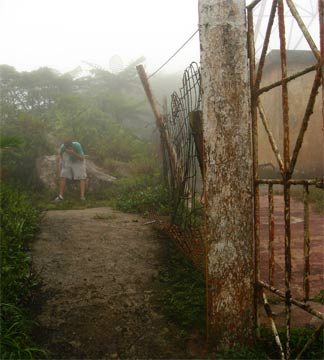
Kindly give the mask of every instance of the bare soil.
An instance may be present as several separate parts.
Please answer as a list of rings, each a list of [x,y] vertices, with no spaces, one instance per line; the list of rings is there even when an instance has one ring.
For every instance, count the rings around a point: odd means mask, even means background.
[[[165,266],[167,239],[151,225],[148,220],[138,215],[125,214],[110,208],[93,208],[80,210],[58,210],[45,212],[41,225],[41,233],[32,245],[31,251],[35,270],[40,274],[43,284],[36,302],[38,329],[35,335],[39,344],[50,351],[53,359],[164,359],[203,358],[209,355],[204,338],[195,334],[185,337],[177,327],[164,318],[160,303],[159,271]],[[301,204],[292,201],[292,231],[294,238],[292,245],[293,269],[292,279],[293,297],[300,299],[303,295],[303,222],[303,209]],[[311,276],[311,297],[316,296],[323,287],[323,236],[324,226],[323,215],[311,213],[310,229],[311,235]],[[282,288],[281,282],[284,277],[283,231],[282,216],[284,206],[279,197],[275,197],[276,218],[275,241],[275,286]],[[266,197],[261,198],[261,275],[266,281],[268,274],[268,222]],[[304,311],[293,308],[292,326],[313,327],[318,325],[318,319]],[[278,326],[284,326],[285,321],[284,303],[280,302],[271,305]],[[261,321],[264,325],[269,323],[261,305]],[[312,303],[314,309],[323,313],[323,304]]]
[[[36,336],[39,343],[51,352],[53,359],[159,358],[177,359],[195,357],[189,350],[185,340],[176,326],[166,321],[162,314],[159,302],[159,288],[158,275],[165,259],[165,238],[160,234],[141,216],[126,214],[107,208],[91,208],[93,209],[47,211],[42,221],[40,234],[33,244],[32,249],[33,260],[35,269],[41,276],[43,283],[38,301],[39,309],[36,319],[39,324]]]

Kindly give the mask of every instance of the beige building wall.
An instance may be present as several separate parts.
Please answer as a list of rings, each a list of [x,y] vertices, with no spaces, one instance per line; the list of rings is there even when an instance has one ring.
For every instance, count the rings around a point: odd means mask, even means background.
[[[323,177],[323,124],[321,104],[321,87],[319,89],[313,113],[311,116],[297,163],[295,170],[294,177]],[[292,154],[295,146],[307,105],[315,75],[315,71],[309,73],[290,82],[288,86],[289,106],[290,146],[290,153]],[[262,95],[261,99],[269,124],[269,126],[275,138],[282,157],[283,157],[283,134],[281,88],[280,86]],[[317,63],[311,51],[293,51],[291,50],[287,52],[287,64],[288,76],[293,74],[312,65]],[[262,87],[270,84],[281,79],[280,50],[273,50],[267,56],[263,76]],[[259,122],[258,126],[259,130],[259,165],[263,164],[272,163],[278,171],[279,169],[277,163],[262,123],[259,117]]]

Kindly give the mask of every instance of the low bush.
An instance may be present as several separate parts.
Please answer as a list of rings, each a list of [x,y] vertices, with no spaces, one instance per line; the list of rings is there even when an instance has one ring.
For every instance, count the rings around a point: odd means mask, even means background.
[[[161,183],[157,176],[136,176],[136,177],[121,179],[115,184],[95,196],[99,200],[106,200],[110,202],[110,205],[119,210],[129,213],[140,213],[144,214],[152,212],[164,215],[169,213],[169,196],[168,191]]]
[[[44,352],[31,344],[29,334],[34,323],[29,318],[28,305],[34,291],[38,287],[39,283],[37,278],[31,269],[31,259],[27,251],[27,247],[28,241],[34,237],[38,229],[38,213],[32,205],[27,195],[8,185],[2,184],[0,191],[1,209],[0,208],[1,230],[1,347],[2,359],[29,359],[46,356]]]
[[[168,320],[172,321],[180,327],[182,331],[186,332],[195,329],[205,330],[206,309],[205,282],[204,275],[194,267],[194,266],[175,246],[170,239],[168,243],[167,259],[165,268],[160,273],[160,282],[162,286],[162,291],[161,304],[163,312]]]

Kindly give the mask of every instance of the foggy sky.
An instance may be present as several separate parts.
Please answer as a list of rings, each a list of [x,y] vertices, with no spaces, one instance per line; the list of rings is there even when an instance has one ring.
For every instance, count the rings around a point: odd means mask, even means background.
[[[80,65],[84,66],[86,62],[98,65],[106,69],[111,70],[109,63],[111,58],[116,55],[122,60],[124,66],[142,56],[146,58],[147,73],[152,73],[170,57],[198,28],[198,0],[11,0],[0,0],[0,64],[7,64],[13,66],[19,71],[31,71],[43,66],[47,66],[62,72],[70,71]],[[192,61],[199,61],[199,35],[197,34],[162,71],[169,72],[181,71]],[[306,15],[315,11],[317,0],[311,0],[306,2],[302,0],[294,0],[305,8],[300,10]],[[310,14],[305,21],[313,31],[318,32],[318,23],[312,22]],[[298,40],[299,34],[295,27],[289,36]],[[276,39],[271,42],[272,48],[277,48]],[[301,43],[297,48],[305,48],[305,44]],[[288,18],[287,25],[289,32],[289,25],[292,20]],[[292,49],[294,44],[291,40]]]

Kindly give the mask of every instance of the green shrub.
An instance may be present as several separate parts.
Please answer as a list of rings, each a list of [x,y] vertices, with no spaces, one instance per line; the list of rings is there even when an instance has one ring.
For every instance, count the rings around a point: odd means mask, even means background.
[[[139,176],[135,177],[118,180],[118,182],[96,196],[98,200],[109,199],[113,207],[121,211],[132,213],[140,213],[144,214],[152,211],[161,214],[168,214],[169,210],[169,195],[167,190],[159,181],[158,177],[150,176]]]
[[[192,263],[180,253],[170,241],[168,244],[168,253],[166,262],[166,266],[160,273],[160,280],[162,287],[162,296],[161,301],[163,313],[165,314],[166,318],[175,323],[185,332],[195,328],[204,331],[205,326],[206,312],[205,282],[204,275],[194,267]]]
[[[324,190],[320,188],[317,188],[313,186],[309,186],[309,202],[312,206],[315,212],[322,214],[323,214],[324,210]],[[300,186],[294,186],[296,187],[291,187],[291,193],[292,197],[296,199],[296,200],[303,201],[304,194],[303,193],[303,188]]]
[[[1,345],[2,359],[31,359],[36,356],[40,356],[44,357],[45,353],[37,348],[30,345],[30,340],[29,333],[33,324],[28,317],[28,313],[27,306],[34,290],[38,287],[39,283],[36,277],[31,270],[31,259],[27,252],[27,242],[34,237],[38,227],[38,212],[33,208],[29,199],[26,195],[7,185],[2,184],[0,191],[1,209],[0,208],[1,230]]]

